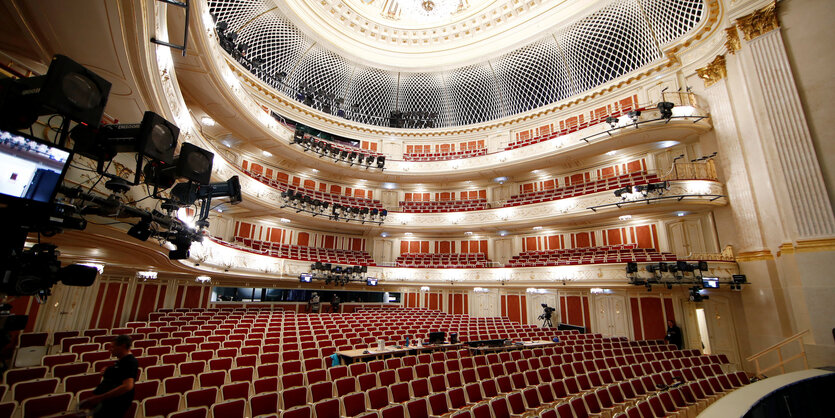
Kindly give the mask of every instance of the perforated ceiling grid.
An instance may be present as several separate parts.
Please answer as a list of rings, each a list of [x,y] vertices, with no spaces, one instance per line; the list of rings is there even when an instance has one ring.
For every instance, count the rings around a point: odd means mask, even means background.
[[[306,82],[316,90],[343,98],[347,116],[358,122],[382,126],[388,125],[390,112],[438,112],[436,127],[458,126],[484,122],[541,107],[604,84],[662,57],[662,48],[680,38],[702,21],[706,10],[704,0],[614,0],[599,10],[534,43],[487,62],[431,74],[386,71],[352,63],[312,42],[267,0],[208,0],[209,8],[218,21],[224,21],[239,34],[238,41],[249,44],[248,58],[261,57],[265,63],[257,75],[294,98],[300,82]],[[274,76],[281,72],[288,74],[282,87],[263,74]]]

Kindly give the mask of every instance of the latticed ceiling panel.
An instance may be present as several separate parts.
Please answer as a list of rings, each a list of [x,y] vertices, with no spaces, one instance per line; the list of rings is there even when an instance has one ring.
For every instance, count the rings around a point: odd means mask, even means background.
[[[401,73],[398,84],[398,110],[402,112],[425,112],[437,114],[437,119],[435,119],[436,127],[440,127],[449,126],[452,122],[447,112],[445,105],[445,89],[442,76],[437,73],[433,74],[425,73]]]
[[[569,70],[576,81],[580,91],[585,91],[605,83],[645,65],[661,57],[661,52],[655,44],[651,31],[642,14],[637,0],[616,0],[605,7],[558,32],[555,37],[565,55]]]
[[[559,47],[553,37],[548,38],[512,52],[491,62],[492,66],[497,78],[499,88],[506,112],[510,114],[520,113],[546,105],[566,98],[577,93],[570,79],[564,60],[559,51]]]
[[[647,18],[655,33],[658,39],[659,43],[663,46],[669,45],[695,27],[703,18],[706,11],[705,5],[703,0],[640,0]]]
[[[456,125],[474,124],[484,122],[505,116],[499,95],[495,77],[488,63],[474,65],[451,70],[445,74],[445,84],[447,89],[448,105],[450,112],[450,119],[454,121]]]
[[[431,73],[416,73],[388,71],[356,64],[316,44],[284,16],[270,0],[208,0],[210,11],[216,18],[229,24],[229,29],[238,33],[238,41],[249,44],[248,58],[260,57],[264,63],[256,75],[291,97],[297,97],[300,83],[305,81],[315,91],[343,99],[347,116],[360,123],[388,126],[391,111],[437,113],[436,127],[458,126],[484,122],[541,107],[593,88],[647,65],[662,56],[661,47],[672,43],[696,27],[704,18],[706,11],[705,0],[613,0],[602,8],[554,33],[543,34],[543,39],[490,61],[450,70]],[[282,72],[289,74],[282,85],[277,85],[273,77]]]
[[[358,66],[353,74],[352,82],[345,95],[345,105],[351,107],[357,105],[359,115],[349,111],[349,116],[354,121],[386,127],[389,123],[389,114],[396,109],[398,73],[367,67]]]
[[[316,97],[321,99],[323,96],[330,95],[341,98],[351,81],[354,66],[342,57],[332,52],[315,45],[306,53],[293,71],[289,72],[285,84],[300,91],[307,91],[314,92]]]

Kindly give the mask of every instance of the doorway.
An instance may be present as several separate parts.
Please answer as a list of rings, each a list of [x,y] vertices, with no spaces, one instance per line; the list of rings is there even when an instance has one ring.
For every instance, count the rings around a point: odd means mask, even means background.
[[[695,312],[696,312],[697,329],[699,334],[699,339],[702,346],[702,350],[704,354],[712,354],[709,334],[705,312],[704,308],[696,308]]]

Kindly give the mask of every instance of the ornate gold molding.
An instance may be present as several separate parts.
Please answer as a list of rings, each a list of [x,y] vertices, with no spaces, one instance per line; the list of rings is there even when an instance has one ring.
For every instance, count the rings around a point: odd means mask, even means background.
[[[696,69],[698,76],[703,79],[705,86],[708,87],[719,81],[727,76],[726,65],[726,61],[724,55],[719,55],[705,67]]]
[[[726,40],[725,45],[727,52],[733,55],[739,50],[741,49],[741,44],[738,33],[737,28],[734,26],[725,29],[726,35]]]
[[[768,260],[773,260],[774,258],[771,252],[767,250],[761,250],[759,251],[742,252],[737,255],[736,260],[738,262],[748,262]]]
[[[736,26],[741,30],[746,41],[750,41],[779,27],[779,23],[777,17],[776,6],[775,2],[763,8],[756,10],[750,14],[736,19]]]

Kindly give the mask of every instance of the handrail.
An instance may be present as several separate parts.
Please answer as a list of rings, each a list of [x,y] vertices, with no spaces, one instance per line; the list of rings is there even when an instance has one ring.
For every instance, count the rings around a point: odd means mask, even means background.
[[[782,341],[775,344],[761,351],[746,358],[747,361],[752,361],[762,356],[768,352],[772,351],[797,339],[810,332],[811,331],[807,329],[787,338]]]
[[[785,373],[785,364],[798,358],[802,358],[804,363],[804,370],[809,368],[806,355],[805,349],[803,345],[802,337],[809,333],[809,328],[791,336],[745,359],[748,361],[755,361],[756,375],[761,378],[765,377],[763,373],[780,367],[781,373]],[[777,364],[761,369],[759,361],[760,357],[777,350],[778,360]],[[796,341],[800,344],[800,353],[784,359],[782,353],[783,346]]]

